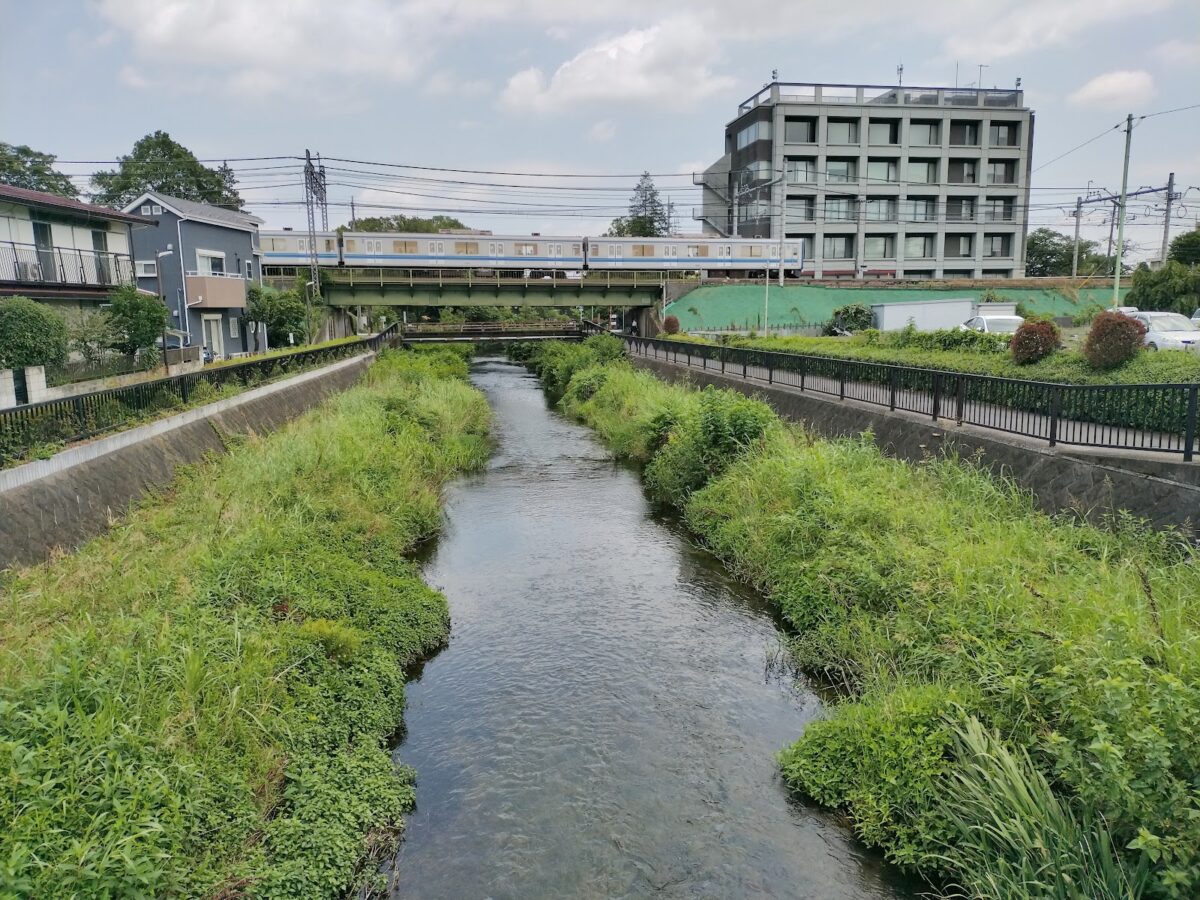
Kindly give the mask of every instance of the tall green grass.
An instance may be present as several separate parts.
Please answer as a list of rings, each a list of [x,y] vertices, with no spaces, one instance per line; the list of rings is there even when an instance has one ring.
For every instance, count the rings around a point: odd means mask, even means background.
[[[1177,537],[1117,521],[1110,530],[1053,519],[1037,511],[1026,494],[957,460],[932,460],[918,467],[882,456],[869,439],[826,441],[760,413],[765,407],[738,394],[668,385],[626,364],[572,358],[573,374],[558,366],[553,378],[567,382],[562,405],[610,440],[617,451],[642,463],[650,491],[681,509],[689,525],[736,573],[769,595],[795,629],[794,651],[806,669],[827,677],[843,698],[780,757],[787,782],[819,801],[848,810],[862,838],[940,884],[961,884],[971,896],[1191,897],[1200,892],[1200,698],[1197,606],[1200,590],[1197,552]],[[984,861],[1021,858],[1067,874],[1078,893],[1058,891],[1066,881],[1037,882],[1023,864],[984,866]],[[1017,799],[1059,802],[1034,824]],[[976,719],[997,742],[985,752],[971,730]]]
[[[393,846],[413,797],[410,773],[395,770],[386,744],[402,717],[404,666],[441,645],[449,628],[445,599],[422,583],[408,553],[440,526],[439,490],[448,478],[487,459],[489,414],[484,398],[465,382],[466,363],[459,353],[381,355],[361,384],[267,438],[240,438],[227,456],[187,470],[168,492],[74,554],[6,576],[0,621],[0,894],[7,896],[342,896],[375,881],[376,861]]]

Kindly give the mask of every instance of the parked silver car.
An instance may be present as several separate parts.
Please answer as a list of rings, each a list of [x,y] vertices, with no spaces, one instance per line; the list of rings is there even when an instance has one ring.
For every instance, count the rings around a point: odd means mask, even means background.
[[[962,330],[972,330],[986,333],[1003,334],[1014,334],[1024,322],[1023,316],[974,316],[958,327]]]
[[[1150,350],[1164,350],[1173,349],[1200,352],[1200,323],[1193,319],[1189,319],[1179,313],[1138,311],[1127,315],[1143,325],[1147,330],[1143,340],[1144,346]]]

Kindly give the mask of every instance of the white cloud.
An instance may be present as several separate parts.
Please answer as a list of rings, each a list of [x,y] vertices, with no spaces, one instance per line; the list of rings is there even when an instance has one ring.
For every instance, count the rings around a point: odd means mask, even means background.
[[[1155,57],[1170,64],[1179,65],[1200,65],[1200,40],[1192,41],[1186,41],[1178,39],[1171,39],[1155,48],[1154,53]]]
[[[122,85],[139,90],[149,87],[149,81],[133,66],[126,64],[121,67],[117,75],[118,80]]]
[[[1092,79],[1070,95],[1069,100],[1077,105],[1117,109],[1129,109],[1137,106],[1153,97],[1156,92],[1152,76],[1144,70],[1118,70],[1103,74]]]
[[[489,92],[491,88],[490,82],[480,79],[465,78],[450,72],[437,72],[430,76],[425,85],[425,92],[430,95],[439,97],[454,96],[462,98],[477,97]]]
[[[509,108],[542,111],[554,111],[585,104],[622,102],[653,103],[670,102],[673,106],[687,105],[736,83],[732,78],[714,73],[709,64],[719,56],[717,34],[694,19],[687,17],[665,20],[648,28],[631,30],[596,42],[559,66],[549,78],[540,68],[528,68],[512,76],[502,94],[502,103]]]
[[[615,124],[610,119],[605,119],[596,122],[591,126],[588,133],[591,140],[598,142],[605,142],[610,140],[615,136],[616,130]]]

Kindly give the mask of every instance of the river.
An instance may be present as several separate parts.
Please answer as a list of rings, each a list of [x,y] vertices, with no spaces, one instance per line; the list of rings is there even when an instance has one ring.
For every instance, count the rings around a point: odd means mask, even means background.
[[[417,802],[396,862],[392,896],[403,898],[822,898],[913,897],[913,890],[874,854],[862,849],[839,819],[791,797],[781,783],[774,757],[821,709],[816,695],[781,661],[776,620],[762,599],[735,581],[672,520],[652,511],[634,471],[616,462],[591,432],[550,409],[537,381],[522,367],[495,358],[472,365],[472,381],[485,392],[494,410],[497,448],[486,471],[459,481],[447,491],[446,528],[425,563],[425,578],[448,597],[453,623],[450,644],[415,673],[407,688],[406,731],[395,757],[418,771]]]

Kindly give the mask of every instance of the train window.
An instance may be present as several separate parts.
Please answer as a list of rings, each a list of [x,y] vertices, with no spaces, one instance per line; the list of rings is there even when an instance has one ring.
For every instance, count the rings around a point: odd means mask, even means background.
[[[687,256],[692,258],[701,257],[707,257],[709,248],[707,245],[688,245],[687,250]]]
[[[345,252],[355,252],[357,245],[357,241],[351,238],[345,240]]]
[[[600,252],[599,245],[597,244],[591,244],[589,251],[590,255],[599,256]]]
[[[324,239],[324,248],[325,252],[331,252],[335,249],[334,245],[334,241],[331,239]]]
[[[676,258],[678,254],[678,247],[675,245],[666,245],[664,248],[664,255],[672,258]]]
[[[763,245],[750,245],[747,249],[747,256],[753,258],[761,258],[763,255]]]
[[[775,259],[779,257],[779,249],[778,245],[772,245],[770,249],[770,254],[771,258]]]
[[[515,251],[517,255],[524,256],[531,256],[536,255],[537,249],[536,243],[526,242],[519,242],[515,244]]]
[[[479,255],[479,246],[478,242],[470,241],[460,241],[454,243],[454,251],[456,255]]]
[[[724,245],[720,248],[722,252],[721,255],[727,258],[731,258],[732,252],[731,254],[732,249],[731,245]]]
[[[654,249],[653,245],[647,244],[633,244],[631,255],[635,257],[650,257],[654,256]]]
[[[444,242],[440,241],[435,242],[431,240],[428,245],[428,252],[432,255],[439,255],[444,253]]]
[[[581,245],[577,243],[571,245],[571,254],[573,257],[577,257],[581,255]]]
[[[413,241],[399,240],[393,240],[393,253],[398,254],[416,254],[418,251],[417,246],[417,242]]]
[[[298,250],[301,252],[305,252],[307,248],[306,245],[306,239],[300,238],[297,243],[298,243]]]

